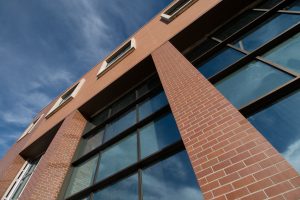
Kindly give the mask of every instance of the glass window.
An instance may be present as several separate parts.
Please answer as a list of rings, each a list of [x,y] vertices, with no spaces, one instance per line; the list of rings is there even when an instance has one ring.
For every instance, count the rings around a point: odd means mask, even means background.
[[[156,152],[167,146],[180,140],[180,135],[175,121],[171,113],[168,114],[148,124],[140,129],[140,133],[141,153],[141,157],[142,159],[150,155],[151,154]]]
[[[93,181],[94,175],[96,168],[98,157],[98,155],[93,157],[87,161],[83,163],[78,166],[74,167],[73,170],[71,178],[69,182],[68,188],[66,194],[67,197],[72,195],[86,188],[91,185]]]
[[[265,54],[262,56],[273,62],[281,65],[290,69],[295,72],[300,73],[300,50],[299,52],[300,46],[300,33],[281,44]]]
[[[276,37],[283,32],[295,24],[299,22],[300,18],[300,15],[286,14],[280,14],[275,17],[268,20],[236,41],[235,40],[234,45],[240,48],[248,51],[252,51],[264,44],[270,40]]]
[[[296,170],[300,173],[300,120],[300,91],[297,91],[283,99],[272,105],[255,114],[248,118],[249,121],[263,134],[278,151],[282,154],[284,158],[290,162]]]
[[[213,36],[219,39],[224,40],[239,30],[264,13],[265,12],[260,12],[249,10],[240,15],[236,17],[228,23],[221,27]]]
[[[101,112],[94,117],[91,122],[96,125],[99,125],[103,123],[108,117],[109,113],[109,109],[105,109],[105,110]]]
[[[217,89],[235,106],[239,108],[260,97],[264,95],[274,89],[282,85],[292,79],[293,77],[270,66],[258,61],[254,61],[218,82],[216,84]]]
[[[98,181],[103,179],[127,167],[132,164],[137,162],[137,138],[136,134],[131,134],[133,135],[128,136],[112,146],[111,146],[103,151],[101,155],[100,160],[99,168],[97,178]]]
[[[266,9],[270,9],[278,4],[284,0],[264,0],[263,3],[259,4],[257,7],[257,8]]]
[[[229,48],[226,48],[221,51],[217,53],[208,60],[201,64],[197,65],[198,70],[207,78],[211,77],[215,75],[219,72],[225,69],[232,64],[236,62],[244,56],[244,54],[233,49]]]
[[[123,97],[112,105],[111,111],[111,115],[115,114],[116,113],[126,107],[131,103],[135,101],[136,97],[135,92],[134,90],[133,92],[131,92]]]
[[[284,9],[288,10],[295,11],[300,11],[300,1],[298,0],[297,0],[294,2],[286,8]]]
[[[96,148],[102,144],[104,131],[103,129],[100,129],[97,133],[92,135],[87,138],[83,139],[82,142],[80,149],[80,155],[84,155],[89,152]]]
[[[140,97],[142,96],[153,89],[159,86],[160,85],[160,81],[158,77],[158,76],[154,75],[156,76],[151,77],[150,79],[146,81],[146,83],[141,85],[141,86],[137,88],[137,92],[139,98]]]
[[[153,97],[147,99],[139,105],[139,121],[140,121],[153,113],[163,107],[167,105],[168,103],[168,101],[166,97],[164,92],[162,90],[161,92]]]
[[[138,178],[137,174],[135,174],[118,182],[99,191],[95,193],[94,194],[94,199],[97,200],[138,200]]]
[[[219,43],[211,39],[207,39],[201,43],[194,48],[188,53],[187,54],[186,56],[188,60],[192,61],[196,59],[205,53],[212,48],[218,44],[219,44]]]
[[[143,170],[142,176],[143,200],[203,200],[203,198],[196,179],[194,172],[192,168],[188,157],[185,151],[176,154],[144,170]]]
[[[109,124],[107,126],[104,139],[105,142],[114,137],[123,131],[124,131],[136,123],[136,113],[135,109],[132,109],[120,116],[112,122]]]

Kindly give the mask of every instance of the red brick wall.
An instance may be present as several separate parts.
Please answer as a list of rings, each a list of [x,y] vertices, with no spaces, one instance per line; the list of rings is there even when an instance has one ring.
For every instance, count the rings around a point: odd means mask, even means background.
[[[14,179],[19,171],[23,165],[25,161],[19,154],[22,150],[25,144],[27,143],[28,137],[26,138],[24,137],[19,141],[15,144],[13,146],[6,154],[0,162],[0,197],[2,197],[8,188],[11,183]]]
[[[211,84],[168,42],[159,48],[152,54],[158,73],[167,96],[193,167],[205,199],[247,199],[252,200],[269,198],[272,199],[300,199],[300,177],[297,173],[270,144]]]
[[[77,111],[72,112],[64,121],[47,150],[40,160],[38,165],[21,196],[20,200],[51,200],[57,199],[58,193],[59,193],[68,170],[72,159],[85,126],[86,122],[85,118]]]

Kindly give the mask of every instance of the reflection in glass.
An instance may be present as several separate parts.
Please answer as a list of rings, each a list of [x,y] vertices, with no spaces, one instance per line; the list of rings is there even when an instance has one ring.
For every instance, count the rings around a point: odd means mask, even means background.
[[[300,173],[300,109],[300,91],[297,91],[283,99],[248,118],[248,119],[269,141],[283,156],[287,160],[292,164],[295,169]]]
[[[300,15],[286,14],[280,14],[275,17],[268,20],[236,41],[235,41],[234,45],[240,48],[248,51],[252,51],[274,38],[292,26],[299,22],[300,18]]]
[[[164,106],[168,104],[168,102],[164,92],[162,90],[161,92],[153,97],[147,99],[139,105],[139,121],[140,121],[150,115]]]
[[[71,177],[66,194],[67,197],[80,191],[86,188],[92,184],[95,171],[97,163],[98,157],[98,155],[93,157],[87,161],[73,168],[72,176]]]
[[[135,109],[131,109],[114,120],[109,124],[107,126],[105,134],[104,141],[105,142],[114,137],[123,131],[130,127],[136,123],[136,114]]]
[[[219,72],[225,69],[229,66],[234,63],[240,59],[244,56],[244,54],[233,49],[229,48],[226,48],[221,51],[217,53],[211,58],[207,61],[198,65],[198,70],[207,78],[211,77],[215,75]]]
[[[239,108],[264,95],[274,89],[282,85],[292,79],[293,77],[270,66],[261,62],[257,61],[253,61],[237,71],[226,77],[220,81],[216,83],[216,87],[235,107]]]
[[[176,142],[176,141],[180,140],[180,136],[174,119],[171,113],[168,114],[148,124],[140,129],[140,133],[141,153],[141,157],[142,159],[155,152],[156,152],[169,145]]]
[[[221,27],[214,35],[215,37],[219,39],[224,40],[248,24],[252,21],[257,18],[261,15],[265,13],[251,10],[249,10],[236,17],[228,23]]]
[[[94,194],[94,198],[92,199],[99,200],[138,200],[138,178],[137,174],[135,174],[120,181],[97,192],[95,193]]]
[[[111,146],[103,151],[100,158],[100,163],[97,178],[97,180],[101,180],[123,169],[136,162],[137,162],[137,139],[136,134],[131,134],[133,135],[128,136],[112,146]]]
[[[262,56],[273,62],[281,65],[290,69],[295,72],[300,73],[300,50],[299,52],[300,46],[300,33],[281,44],[265,54]]]
[[[101,145],[102,143],[104,131],[103,129],[100,129],[97,133],[92,135],[87,138],[83,139],[81,144],[80,147],[80,155],[84,155],[89,152]]]
[[[203,198],[201,192],[197,183],[195,175],[190,163],[189,159],[185,151],[176,154],[144,170],[143,170],[142,176],[143,200],[202,200]]]

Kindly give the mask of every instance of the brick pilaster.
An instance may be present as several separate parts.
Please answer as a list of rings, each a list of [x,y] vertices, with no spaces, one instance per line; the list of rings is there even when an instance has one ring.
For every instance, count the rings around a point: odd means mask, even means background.
[[[21,195],[20,200],[52,200],[57,199],[58,193],[59,193],[68,170],[73,156],[85,126],[86,122],[85,118],[78,111],[74,111],[65,119],[45,153],[42,157],[36,169],[28,183],[24,191]]]
[[[171,43],[167,42],[155,51],[153,52],[152,56],[178,126],[193,167],[205,199],[247,199],[251,200],[256,199],[274,198],[279,199],[298,199],[300,195],[300,176],[259,132],[241,115],[239,111],[226,100],[210,82],[199,73]]]

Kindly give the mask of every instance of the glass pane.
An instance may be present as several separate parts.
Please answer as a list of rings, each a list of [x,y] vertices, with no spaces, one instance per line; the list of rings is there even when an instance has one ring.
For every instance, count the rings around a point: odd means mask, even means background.
[[[269,9],[275,6],[279,3],[283,1],[284,0],[264,0],[264,2],[258,5],[256,8],[267,9]]]
[[[83,139],[82,143],[80,149],[81,147],[80,155],[84,155],[89,152],[101,145],[102,143],[104,131],[103,129],[100,129],[97,133],[85,139]]]
[[[30,177],[31,176],[27,176],[22,180],[21,180],[17,188],[14,192],[13,197],[12,195],[12,200],[17,200],[19,197],[24,188]]]
[[[113,104],[111,110],[112,108],[112,112],[111,115],[112,115],[116,113],[126,107],[131,103],[135,101],[136,98],[135,91],[133,91],[126,95],[122,98]]]
[[[137,174],[135,174],[116,183],[95,193],[94,195],[94,199],[97,200],[138,200],[138,178]]]
[[[188,157],[185,151],[176,154],[144,170],[142,174],[143,200],[203,200],[203,198],[196,179],[194,172],[192,168]]]
[[[194,48],[188,53],[187,53],[186,57],[189,61],[193,61],[205,53],[212,48],[218,44],[219,44],[219,43],[215,41],[210,39],[207,39],[201,43]]]
[[[296,11],[300,11],[300,1],[298,0],[296,1],[284,9],[287,10]]]
[[[168,103],[168,101],[166,97],[164,92],[162,90],[161,92],[153,97],[147,99],[139,105],[139,121],[140,121],[150,115],[156,111],[157,111],[161,108],[167,105]]]
[[[236,41],[235,40],[234,45],[242,49],[244,49],[248,51],[252,51],[269,41],[273,39],[286,30],[300,21],[300,15],[286,14],[280,14],[275,17],[268,20]]]
[[[273,62],[281,65],[290,69],[295,72],[300,73],[300,33],[281,44],[265,54],[262,56]]]
[[[300,90],[283,99],[263,110],[255,114],[248,118],[249,121],[263,134],[278,151],[282,154],[284,158],[290,162],[296,170],[300,173],[300,120]]]
[[[107,125],[104,141],[105,142],[114,137],[123,131],[124,131],[136,123],[136,113],[135,109],[132,109],[127,112],[114,120],[114,121]]]
[[[263,12],[261,12],[249,10],[240,15],[236,17],[228,23],[221,27],[213,36],[219,39],[224,40],[242,28],[261,15],[265,13]]]
[[[274,89],[282,85],[292,79],[293,77],[278,70],[270,66],[258,61],[253,61],[237,71],[220,81],[216,83],[216,87],[235,107],[239,108],[264,95]]]
[[[146,83],[137,88],[138,97],[141,97],[142,96],[153,89],[160,85],[160,81],[157,75],[155,75],[149,79]]]
[[[110,109],[107,109],[101,112],[93,118],[91,122],[96,125],[100,125],[102,123],[108,118],[109,110]]]
[[[151,154],[156,152],[169,145],[175,143],[175,142],[180,140],[180,135],[175,121],[171,113],[161,117],[150,123],[140,129],[140,133],[141,153],[141,158],[144,158]]]
[[[101,180],[123,169],[136,162],[137,162],[137,139],[136,134],[132,134],[110,147],[103,151],[101,155],[99,168],[97,178],[97,180]]]
[[[97,155],[85,162],[73,168],[72,176],[71,177],[66,194],[66,197],[70,196],[86,188],[92,184],[95,171],[97,163],[98,157],[98,155]]]
[[[244,54],[233,49],[229,48],[226,48],[219,52],[218,52],[208,60],[201,64],[197,65],[198,70],[207,78],[211,77],[215,75],[219,72],[225,69],[232,64],[236,62],[240,59],[245,56]]]

